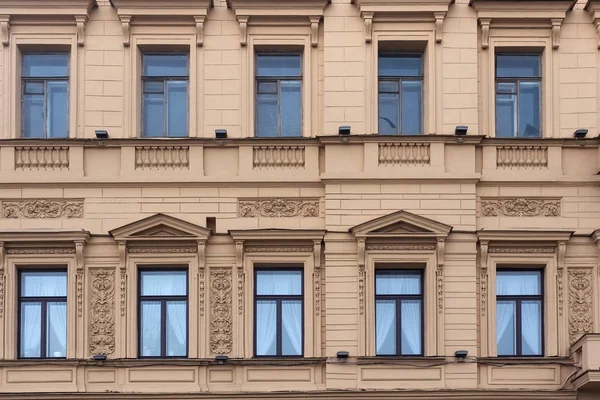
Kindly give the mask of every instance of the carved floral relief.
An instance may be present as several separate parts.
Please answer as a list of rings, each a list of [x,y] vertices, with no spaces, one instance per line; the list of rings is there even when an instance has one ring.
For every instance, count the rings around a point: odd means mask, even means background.
[[[489,216],[527,217],[541,216],[554,217],[561,215],[561,199],[517,198],[502,198],[500,199],[482,199],[481,204],[482,216]]]
[[[228,268],[213,268],[210,272],[210,309],[211,313],[210,320],[210,351],[215,354],[229,354],[232,350],[233,339],[232,318],[232,271]]]
[[[569,335],[571,344],[578,340],[584,334],[592,332],[593,328],[593,297],[592,274],[592,270],[585,268],[577,268],[575,269],[568,269],[569,310]]]
[[[319,199],[300,199],[278,198],[270,198],[268,199],[239,199],[239,215],[242,217],[294,217],[298,216],[303,217],[319,217]]]
[[[35,218],[39,219],[56,218],[83,218],[83,200],[50,199],[52,200],[42,199],[33,199],[31,200],[18,200],[2,201],[1,214],[2,218]]]
[[[90,354],[101,354],[108,355],[113,353],[115,349],[115,272],[111,270],[101,269],[90,269],[91,277],[91,290],[90,296],[91,300],[90,313]]]

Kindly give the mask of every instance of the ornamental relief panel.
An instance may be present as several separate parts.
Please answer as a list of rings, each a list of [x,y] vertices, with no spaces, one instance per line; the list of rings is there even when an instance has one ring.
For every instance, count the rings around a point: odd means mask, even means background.
[[[34,218],[38,219],[61,218],[83,218],[83,207],[84,201],[80,199],[27,199],[25,200],[12,200],[8,201],[4,200],[1,203],[1,218]]]
[[[90,272],[90,297],[91,301],[90,312],[90,343],[89,351],[91,355],[99,354],[108,355],[113,353],[115,349],[115,275],[114,270],[98,269],[92,269]]]
[[[574,269],[568,269],[569,310],[569,332],[570,344],[572,344],[585,334],[593,331],[593,302],[592,269],[586,268],[576,268]]]
[[[494,199],[488,198],[481,198],[481,210],[482,216],[493,217],[499,216],[516,217],[533,217],[538,216],[553,217],[557,217],[561,215],[561,199],[554,198],[550,199],[530,198],[498,198]]]
[[[319,199],[313,199],[276,198],[268,198],[266,199],[239,199],[239,216],[251,218],[260,217],[319,217]]]
[[[229,354],[232,350],[233,339],[232,318],[232,270],[229,268],[212,268],[210,272],[210,342],[209,347],[211,352],[215,354]]]

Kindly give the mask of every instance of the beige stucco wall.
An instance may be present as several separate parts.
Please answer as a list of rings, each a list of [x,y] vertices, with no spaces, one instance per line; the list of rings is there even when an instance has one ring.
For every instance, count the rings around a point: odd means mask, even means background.
[[[23,400],[63,392],[102,396],[103,392],[150,393],[231,393],[231,397],[318,397],[385,396],[429,398],[513,398],[576,399],[598,398],[596,335],[574,343],[584,333],[600,332],[599,248],[600,210],[598,111],[599,60],[597,32],[591,15],[580,0],[561,22],[556,50],[551,28],[525,25],[489,28],[489,47],[485,49],[477,10],[463,0],[452,2],[437,29],[432,15],[373,21],[371,42],[366,41],[364,1],[334,0],[325,9],[315,32],[306,20],[299,27],[249,23],[246,45],[241,46],[239,15],[222,0],[215,0],[200,28],[190,13],[183,22],[162,16],[162,24],[132,23],[129,27],[108,0],[98,0],[79,36],[76,24],[31,24],[26,17],[12,18],[0,54],[0,261],[2,272],[0,296],[0,393],[21,393]],[[254,262],[301,262],[306,270],[305,360],[252,360],[252,273]],[[137,360],[136,314],[137,266],[151,263],[185,264],[190,272],[190,360],[160,361]],[[373,358],[372,305],[373,270],[378,260],[420,263],[426,270],[425,358]],[[49,264],[69,267],[69,360],[36,362],[16,360],[16,269]],[[527,140],[494,139],[489,70],[494,45],[528,42],[545,46],[543,138]],[[253,139],[253,46],[303,43],[305,56],[304,139]],[[70,140],[20,140],[19,135],[19,48],[59,45],[71,48]],[[543,265],[548,292],[545,302],[545,357],[537,359],[498,359],[495,355],[494,273],[496,263]],[[190,139],[139,139],[138,76],[140,45],[190,46]],[[381,137],[376,135],[376,45],[386,39],[426,42],[425,135],[418,137]],[[425,235],[420,240],[395,227],[405,222]],[[214,129],[227,128],[230,140],[214,141]],[[453,136],[455,125],[469,125],[469,137]],[[588,140],[571,139],[574,129],[589,129]],[[108,129],[111,140],[93,140],[96,129]],[[337,136],[339,125],[352,125],[349,139]],[[147,231],[165,228],[173,238],[155,237]],[[469,358],[462,363],[454,357],[455,350],[468,350]],[[108,297],[108,313],[99,315],[101,295]],[[392,235],[381,243],[376,229],[391,229]],[[226,322],[226,333],[213,329],[215,318]],[[89,361],[96,352],[106,352],[108,361]],[[232,359],[222,365],[213,360],[218,352]],[[15,4],[0,0],[0,16]],[[212,236],[207,233],[208,219],[217,218]],[[358,234],[349,230],[363,223],[373,223]],[[337,351],[349,351],[348,361],[336,359]],[[280,7],[272,6],[256,12],[277,13]],[[441,238],[442,224],[453,230]],[[228,289],[212,287],[215,278]],[[99,350],[106,339],[110,349]],[[101,325],[112,330],[94,331]]]

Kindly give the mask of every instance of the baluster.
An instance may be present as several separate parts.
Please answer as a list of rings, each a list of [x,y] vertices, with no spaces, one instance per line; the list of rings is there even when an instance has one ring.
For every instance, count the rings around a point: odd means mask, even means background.
[[[135,162],[136,169],[140,169],[142,166],[141,151],[143,150],[139,147],[136,147],[135,152],[136,159]]]
[[[417,164],[421,164],[422,162],[422,157],[421,153],[423,148],[423,144],[421,143],[417,143],[416,146],[417,153],[416,156],[416,162]]]
[[[400,149],[401,147],[401,154],[400,161],[401,163],[405,163],[407,159],[406,155],[407,147],[406,143],[402,143]]]

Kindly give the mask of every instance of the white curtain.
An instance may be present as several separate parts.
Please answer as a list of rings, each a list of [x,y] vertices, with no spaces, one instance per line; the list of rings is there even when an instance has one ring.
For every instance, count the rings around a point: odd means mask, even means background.
[[[421,302],[418,300],[402,300],[401,318],[402,336],[405,340],[402,350],[403,354],[421,354]],[[404,348],[404,344],[408,344],[408,348]]]
[[[257,344],[256,355],[275,355],[276,351],[275,341],[276,341],[276,301],[257,301],[256,319],[256,342]]]
[[[302,295],[302,275],[300,271],[260,271],[257,275],[257,295]]]
[[[376,294],[384,295],[399,294],[421,294],[421,275],[416,273],[412,274],[402,273],[397,274],[389,273],[378,273],[376,276]]]
[[[66,357],[67,325],[66,317],[67,311],[66,303],[48,303],[48,308],[47,312],[48,316],[49,324],[54,335],[54,337],[57,341],[58,346],[51,347],[51,341],[48,340],[47,356],[52,357]],[[48,332],[48,336],[50,337],[50,332]]]
[[[522,317],[522,337],[525,344],[530,348],[528,349],[523,345],[523,351],[524,355],[542,355],[541,342],[541,305],[539,301],[524,301],[521,303],[522,307],[521,319]]]
[[[187,322],[186,313],[187,309],[185,301],[172,301],[167,303],[167,320],[168,324],[175,336],[177,342],[174,350],[171,346],[172,342],[168,336],[167,338],[167,351],[169,356],[176,356],[185,355],[186,350],[187,328],[186,320]],[[180,350],[176,350],[178,346]]]
[[[41,330],[41,303],[22,303],[21,308],[21,357],[37,357],[41,356],[40,350],[41,338],[40,334]]]
[[[497,287],[497,295],[536,295],[540,294],[541,277],[539,272],[519,271],[502,271],[497,273],[497,279],[496,283]]]
[[[184,271],[144,271],[142,274],[142,295],[150,296],[173,295],[187,295],[187,273]]]
[[[142,356],[160,356],[161,348],[160,340],[161,318],[161,303],[158,301],[143,301],[141,307],[141,315],[142,313],[140,332],[141,350]]]
[[[497,343],[500,344],[500,341],[510,327],[514,332],[514,323],[512,324],[510,323],[514,315],[514,307],[515,303],[511,301],[509,302],[497,302]],[[499,352],[503,355],[507,355],[516,354],[516,343],[514,339],[515,333],[512,334],[513,340],[511,352],[506,354],[499,348]]]
[[[282,325],[288,335],[294,351],[293,355],[300,355],[302,352],[302,305],[300,301],[282,301]],[[284,355],[290,355],[289,353]]]
[[[395,329],[395,318],[396,314],[395,309],[395,300],[378,300],[376,303],[376,354],[393,354],[396,352],[395,343],[395,334],[393,334]],[[393,348],[384,348],[387,341],[386,340],[390,334],[392,335],[391,342],[393,344]]]

